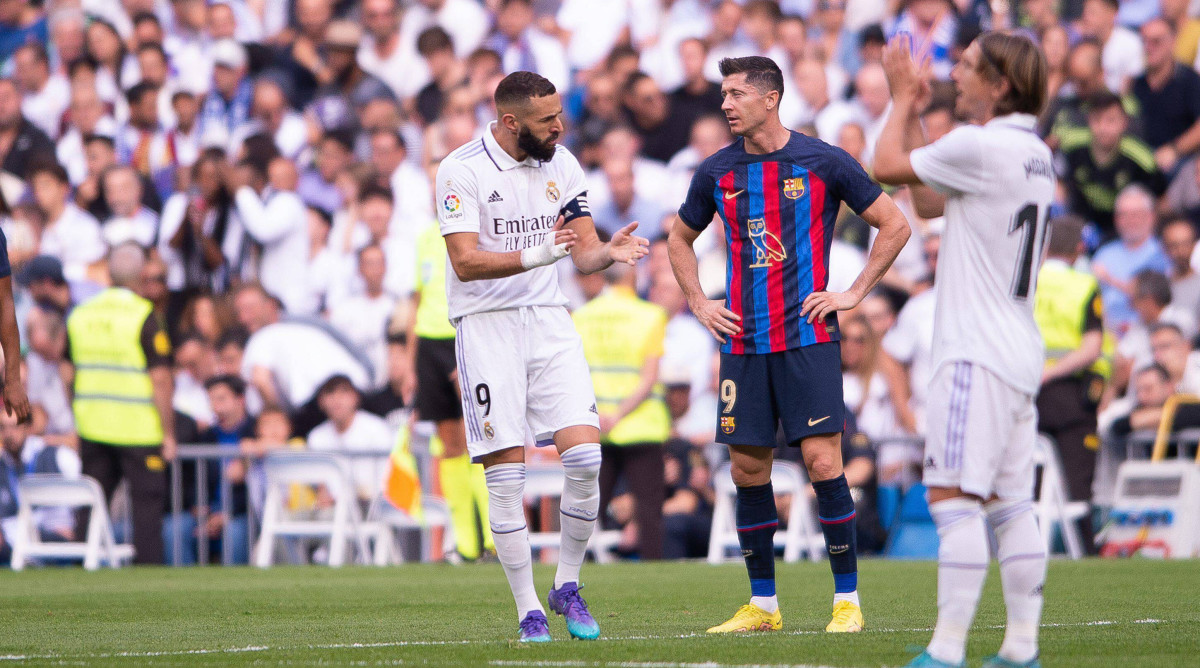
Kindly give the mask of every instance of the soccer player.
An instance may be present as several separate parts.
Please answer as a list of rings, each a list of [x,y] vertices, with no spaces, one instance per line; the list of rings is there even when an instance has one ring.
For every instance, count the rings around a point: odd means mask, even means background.
[[[918,211],[925,217],[945,214],[946,228],[940,251],[924,476],[931,512],[939,534],[938,617],[930,645],[908,665],[915,667],[964,666],[966,637],[979,601],[989,562],[988,526],[995,532],[1008,624],[999,654],[984,661],[985,668],[1039,666],[1037,640],[1047,559],[1031,504],[1037,416],[1034,402],[1043,370],[1043,343],[1034,319],[1034,291],[1048,212],[1055,186],[1050,150],[1033,130],[1046,96],[1047,64],[1039,49],[1029,39],[990,31],[974,39],[951,74],[957,89],[956,110],[972,122],[926,146],[916,114],[929,96],[928,71],[913,61],[908,40],[902,35],[886,47],[885,65],[894,105],[875,152],[874,174],[885,183],[911,185]]]
[[[842,470],[841,449],[844,409],[837,311],[851,309],[877,284],[911,235],[905,217],[847,152],[783,127],[778,116],[784,78],[777,64],[765,57],[746,57],[721,60],[723,108],[735,141],[700,164],[671,230],[668,247],[673,270],[697,319],[721,342],[718,439],[729,446],[733,480],[737,489],[735,520],[751,586],[751,599],[730,620],[707,631],[717,633],[781,629],[782,620],[775,592],[773,538],[778,522],[771,477],[773,450],[780,421],[788,444],[800,447],[815,491],[835,585],[833,617],[827,632],[859,632],[864,624],[858,597],[854,502]],[[836,217],[843,201],[880,231],[865,267],[846,293],[826,292],[829,254]],[[725,223],[728,253],[725,301],[707,299],[700,286],[693,243],[717,213]]]
[[[562,540],[557,571],[548,599],[550,609],[566,617],[568,630],[574,638],[597,639],[600,630],[579,593],[580,569],[599,509],[598,475],[600,468],[599,421],[587,363],[553,264],[570,253],[577,270],[590,274],[618,262],[633,264],[648,253],[648,240],[632,235],[638,223],[630,223],[604,244],[598,240],[587,203],[584,173],[573,155],[557,143],[563,132],[561,99],[553,84],[537,74],[521,71],[506,76],[497,86],[494,98],[500,119],[489,124],[480,140],[472,141],[450,154],[439,167],[436,188],[439,220],[453,271],[446,276],[449,315],[457,330],[458,369],[470,456],[484,465],[489,497],[489,521],[497,552],[516,601],[521,641],[549,641],[548,621],[534,589],[524,503],[526,424],[541,445],[555,444],[566,472],[560,507]]]

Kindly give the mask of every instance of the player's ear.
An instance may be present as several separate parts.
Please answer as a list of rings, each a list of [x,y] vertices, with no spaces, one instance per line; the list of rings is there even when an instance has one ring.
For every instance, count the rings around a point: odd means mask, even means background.
[[[519,125],[515,114],[511,113],[505,113],[500,118],[500,124],[514,134],[519,134]]]
[[[766,106],[767,110],[772,110],[776,108],[780,99],[780,95],[778,91],[769,91],[765,96]]]

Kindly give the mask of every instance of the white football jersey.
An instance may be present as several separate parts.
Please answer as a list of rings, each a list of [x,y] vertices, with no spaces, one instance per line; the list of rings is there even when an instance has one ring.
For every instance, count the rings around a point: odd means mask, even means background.
[[[1045,349],[1033,315],[1034,293],[1048,213],[1055,187],[1050,150],[1035,132],[1035,116],[1024,114],[1011,114],[994,119],[985,125],[960,127],[932,144],[912,152],[910,161],[919,179],[947,196],[945,210],[946,226],[939,253],[936,280],[938,293],[934,319],[933,372],[949,362],[968,361],[987,368],[1018,390],[1034,395],[1039,388]]]
[[[585,174],[573,154],[560,145],[550,162],[542,162],[530,157],[518,163],[498,145],[491,131],[497,123],[491,122],[480,139],[460,147],[443,160],[438,170],[436,188],[436,203],[442,236],[465,232],[478,233],[480,250],[501,253],[517,251],[541,244],[552,231],[564,207],[586,191]],[[560,288],[557,269],[552,265],[535,268],[506,278],[461,282],[448,262],[446,285],[450,319],[454,320],[476,313],[529,306],[565,306],[568,302]]]

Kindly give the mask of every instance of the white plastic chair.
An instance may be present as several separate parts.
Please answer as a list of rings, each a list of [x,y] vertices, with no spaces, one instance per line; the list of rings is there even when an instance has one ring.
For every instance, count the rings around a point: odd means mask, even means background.
[[[133,545],[116,544],[106,502],[101,486],[92,477],[67,478],[58,474],[30,474],[21,479],[18,484],[18,513],[11,562],[12,569],[19,572],[32,560],[40,558],[82,559],[84,568],[90,571],[98,569],[102,561],[114,569],[134,557]],[[41,542],[34,509],[39,508],[80,508],[90,508],[90,517],[85,542]]]
[[[527,503],[533,503],[546,498],[560,499],[565,478],[561,465],[536,464],[527,466],[524,496]],[[599,564],[614,562],[611,551],[620,541],[621,531],[604,531],[599,529],[599,518],[590,540],[587,550]],[[561,534],[557,531],[529,532],[531,550],[559,548],[561,542]]]
[[[784,461],[775,461],[772,468],[771,479],[774,493],[778,495],[791,495],[787,530],[781,534],[777,532],[774,537],[775,547],[784,547],[784,562],[799,562],[802,552],[813,562],[821,560],[825,547],[824,537],[816,527],[816,522],[807,493],[808,481],[804,471],[795,463]],[[726,462],[714,474],[713,479],[716,495],[709,546],[708,562],[714,564],[726,561],[730,550],[736,550],[740,547],[737,535],[734,508],[736,489],[732,479],[730,463]]]
[[[1068,556],[1074,560],[1081,559],[1084,554],[1082,539],[1076,522],[1090,514],[1090,508],[1087,502],[1070,501],[1056,445],[1046,434],[1039,434],[1034,447],[1034,469],[1042,471],[1038,499],[1035,504],[1035,512],[1038,517],[1040,530],[1048,555],[1051,551],[1054,526],[1059,527]]]
[[[448,506],[443,498],[426,494],[421,497],[422,516],[419,521],[406,512],[397,508],[381,495],[377,497],[368,514],[368,521],[380,524],[388,530],[387,535],[378,537],[374,553],[374,563],[379,566],[403,563],[403,555],[398,551],[392,549],[392,529],[404,529],[419,530],[421,538],[421,558],[425,561],[432,561],[431,529],[440,527],[443,531],[442,555],[451,555],[456,547],[456,539],[453,529]]]
[[[297,451],[277,451],[269,454],[264,460],[264,469],[266,476],[266,491],[260,535],[255,551],[255,565],[260,568],[273,566],[276,538],[284,537],[328,538],[329,544],[328,566],[339,567],[345,563],[347,543],[353,540],[357,549],[358,560],[365,561],[370,554],[368,539],[377,535],[377,527],[363,522],[349,471],[349,466],[345,459],[328,453]],[[331,518],[306,519],[286,518],[285,511],[287,489],[291,484],[324,485],[334,500]]]

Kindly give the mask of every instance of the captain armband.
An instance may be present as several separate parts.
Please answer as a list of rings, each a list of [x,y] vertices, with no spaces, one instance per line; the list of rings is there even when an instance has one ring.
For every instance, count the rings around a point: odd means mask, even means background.
[[[583,217],[591,217],[590,209],[587,201],[587,193],[584,191],[564,205],[560,212],[564,217],[566,223],[569,223],[578,218]]]

